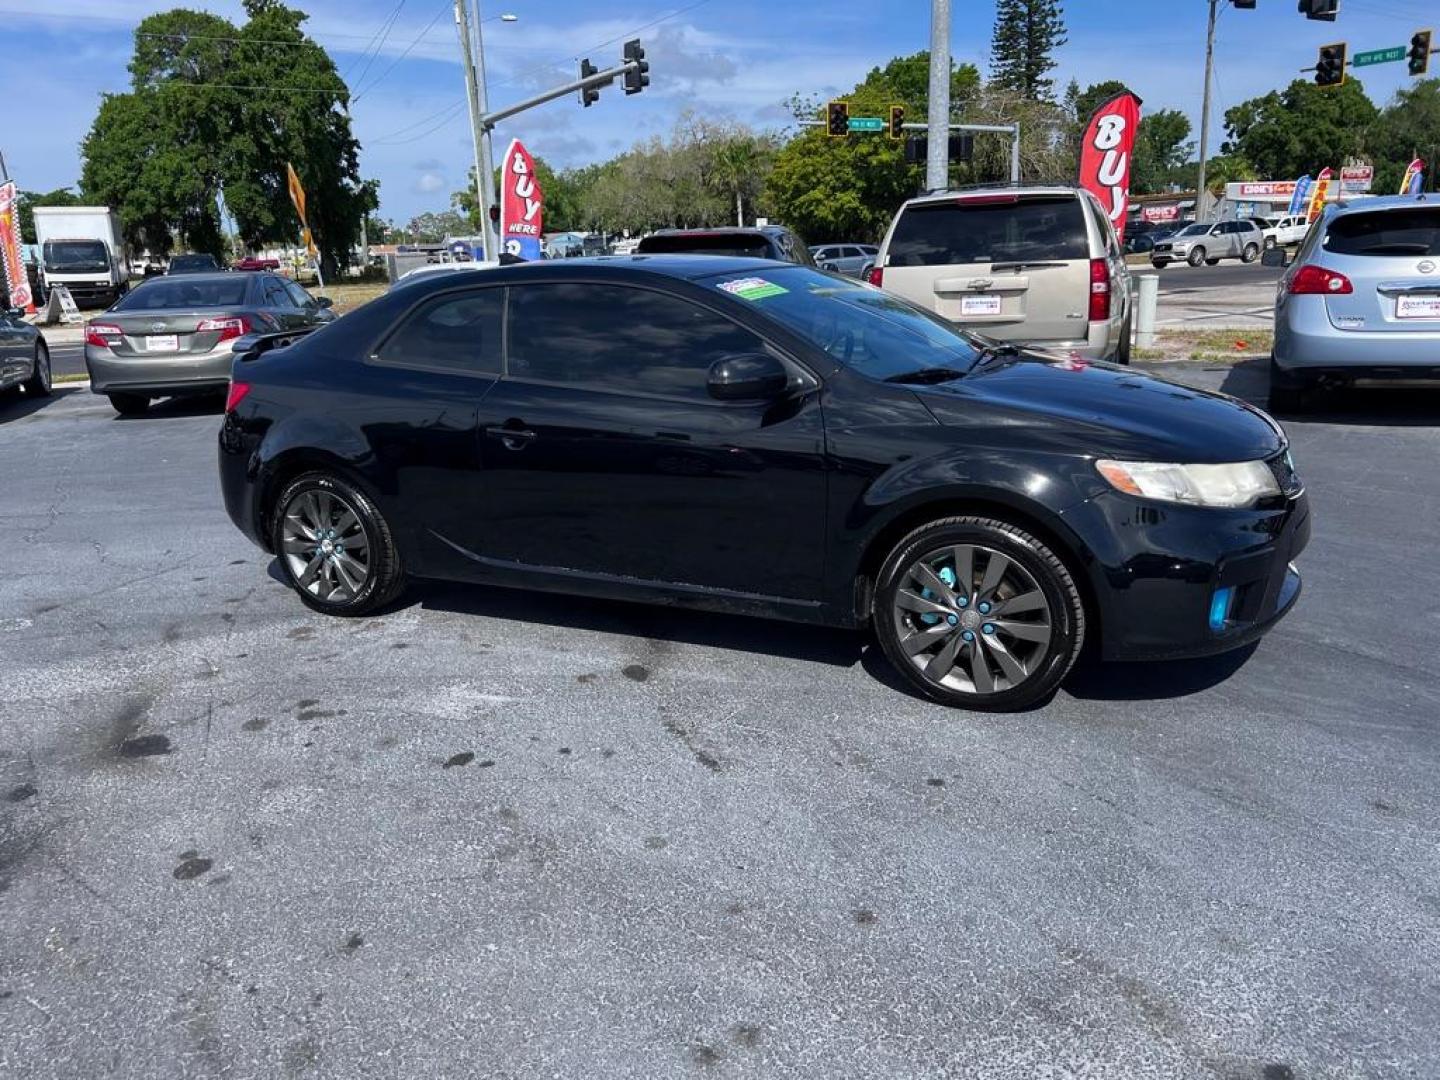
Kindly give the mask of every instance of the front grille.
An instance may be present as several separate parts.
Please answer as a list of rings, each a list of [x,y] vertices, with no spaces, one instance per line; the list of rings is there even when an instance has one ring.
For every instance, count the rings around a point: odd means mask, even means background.
[[[1172,250],[1172,245],[1167,243],[1155,245],[1154,251],[1168,251]]]

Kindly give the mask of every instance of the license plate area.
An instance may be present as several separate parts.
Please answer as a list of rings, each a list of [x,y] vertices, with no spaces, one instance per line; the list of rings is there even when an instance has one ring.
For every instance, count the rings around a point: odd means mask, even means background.
[[[1002,305],[1002,298],[997,295],[983,295],[981,296],[965,296],[961,298],[961,317],[1001,315]]]
[[[145,352],[172,352],[178,352],[179,348],[178,335],[173,334],[165,335],[150,335],[145,338]]]
[[[1428,294],[1426,295],[1399,295],[1396,300],[1396,319],[1440,320],[1440,295]]]

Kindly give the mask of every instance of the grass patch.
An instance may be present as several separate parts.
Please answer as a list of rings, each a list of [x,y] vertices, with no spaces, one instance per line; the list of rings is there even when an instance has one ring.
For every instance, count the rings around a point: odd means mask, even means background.
[[[315,294],[329,296],[333,302],[333,309],[337,314],[344,314],[385,293],[388,285],[376,283],[341,283],[328,285],[323,289],[314,289]]]
[[[75,383],[88,381],[89,377],[88,373],[70,373],[66,374],[52,374],[52,384]]]

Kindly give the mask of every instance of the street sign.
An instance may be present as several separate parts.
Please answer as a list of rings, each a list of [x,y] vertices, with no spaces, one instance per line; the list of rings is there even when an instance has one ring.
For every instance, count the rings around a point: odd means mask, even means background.
[[[883,132],[886,128],[885,120],[879,117],[850,117],[848,121],[848,131],[853,132]]]
[[[1388,48],[1355,53],[1352,59],[1352,67],[1369,66],[1384,63],[1401,61],[1407,58],[1407,51],[1404,45]]]

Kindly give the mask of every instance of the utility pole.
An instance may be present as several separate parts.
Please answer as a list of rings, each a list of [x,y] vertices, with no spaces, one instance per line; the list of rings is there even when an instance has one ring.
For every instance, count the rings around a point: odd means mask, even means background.
[[[475,184],[483,243],[484,258],[488,261],[498,257],[490,220],[492,171],[489,129],[481,121],[488,110],[483,67],[478,72],[471,46],[470,22],[465,0],[454,0],[455,18],[462,49],[462,56],[474,148]],[[483,48],[480,52],[480,64],[483,64]],[[478,45],[478,25],[476,33]]]
[[[1208,151],[1214,41],[1218,7],[1221,0],[1209,0],[1208,23],[1204,75],[1196,202],[1196,221],[1206,221],[1208,195],[1206,187],[1206,167]]]
[[[926,187],[930,190],[944,190],[948,185],[948,138],[950,115],[950,0],[932,0],[932,22],[929,61],[928,116],[928,133],[926,171]]]

